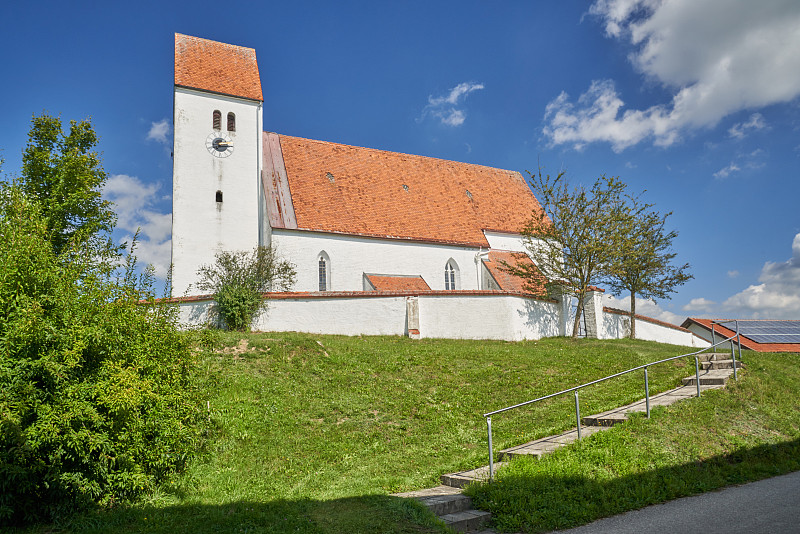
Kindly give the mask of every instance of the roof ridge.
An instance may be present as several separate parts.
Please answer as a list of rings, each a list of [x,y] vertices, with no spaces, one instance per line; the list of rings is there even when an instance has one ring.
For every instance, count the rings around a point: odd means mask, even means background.
[[[198,41],[202,41],[229,48],[234,49],[242,49],[251,51],[255,52],[255,49],[250,47],[232,44],[205,38],[180,33],[176,32],[175,35],[176,41],[179,37],[186,38]]]

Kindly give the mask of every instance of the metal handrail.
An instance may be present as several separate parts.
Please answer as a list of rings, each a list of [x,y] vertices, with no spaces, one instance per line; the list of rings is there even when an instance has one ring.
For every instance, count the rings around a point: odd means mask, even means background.
[[[680,355],[645,364],[592,381],[570,388],[511,406],[482,414],[487,420],[487,428],[489,455],[489,479],[493,481],[494,469],[491,421],[491,416],[555,397],[570,392],[574,392],[578,439],[581,440],[581,432],[580,411],[578,391],[583,388],[642,369],[644,368],[646,412],[646,417],[650,418],[650,409],[648,367],[677,359],[695,356],[695,362],[697,397],[699,397],[701,392],[699,373],[699,360],[698,355],[736,338],[739,345],[739,357],[741,361],[741,346],[739,342],[738,321],[736,327],[736,334],[719,342],[695,352]],[[734,379],[739,380],[736,371],[737,364],[733,345],[731,345],[731,355],[734,372]],[[713,340],[713,326],[712,322],[712,342]]]

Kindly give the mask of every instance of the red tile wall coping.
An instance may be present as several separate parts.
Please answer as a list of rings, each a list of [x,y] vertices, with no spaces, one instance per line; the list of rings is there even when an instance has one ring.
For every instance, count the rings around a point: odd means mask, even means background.
[[[677,330],[682,332],[693,333],[686,328],[679,326],[670,323],[645,316],[637,314],[635,314],[636,319]],[[603,307],[603,311],[610,313],[620,315],[630,316],[630,312],[628,311],[612,308],[607,307]]]
[[[316,292],[281,292],[263,293],[264,297],[273,300],[314,299],[363,298],[425,296],[442,297],[475,296],[516,296],[549,303],[559,303],[555,300],[537,297],[523,292],[495,290],[437,290],[421,291],[415,290],[413,291],[338,291]],[[159,303],[175,303],[200,302],[213,300],[213,294],[182,297],[176,297],[168,299],[155,299]]]
[[[757,352],[782,353],[800,353],[800,344],[794,343],[783,343],[779,344],[775,343],[758,343],[740,334],[741,342],[742,347]],[[687,318],[682,325],[688,325],[695,323],[704,328],[710,333],[713,319]],[[719,334],[724,339],[736,335],[735,331],[718,324],[714,326],[714,331]]]

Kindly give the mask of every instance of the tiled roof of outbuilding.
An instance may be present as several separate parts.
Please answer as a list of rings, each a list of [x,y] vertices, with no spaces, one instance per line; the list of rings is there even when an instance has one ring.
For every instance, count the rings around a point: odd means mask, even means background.
[[[175,85],[255,100],[262,101],[262,88],[254,49],[237,46],[176,33],[175,38]]]
[[[540,280],[535,283],[533,288],[526,289],[526,280],[520,277],[508,272],[505,264],[512,267],[523,266],[533,266],[534,264],[528,255],[518,252],[491,249],[488,253],[488,258],[483,261],[489,271],[502,290],[520,292],[532,292],[538,295],[546,295],[546,278],[542,275]]]
[[[421,276],[402,276],[380,275],[370,274],[366,276],[376,291],[406,291],[410,290],[431,291],[430,287]]]
[[[488,247],[483,229],[517,234],[531,217],[533,211],[541,208],[522,176],[517,172],[470,164],[280,135],[280,145],[298,229]]]

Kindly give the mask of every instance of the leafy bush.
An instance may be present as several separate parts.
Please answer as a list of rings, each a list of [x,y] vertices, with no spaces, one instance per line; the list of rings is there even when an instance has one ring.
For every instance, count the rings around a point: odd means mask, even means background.
[[[249,252],[244,251],[234,252],[223,251],[216,254],[214,265],[203,265],[198,271],[199,280],[198,287],[202,290],[213,292],[216,302],[215,311],[222,325],[232,330],[243,331],[248,330],[257,314],[267,307],[267,300],[263,297],[263,293],[276,290],[281,291],[287,290],[293,285],[296,273],[293,265],[287,261],[280,259],[274,248],[261,246]]]
[[[0,187],[0,525],[58,518],[92,503],[107,505],[131,500],[182,469],[202,440],[202,406],[193,383],[195,364],[184,337],[177,330],[174,309],[154,304],[151,273],[134,275],[135,260],[130,254],[122,277],[113,275],[115,252],[73,242],[56,255],[42,210],[15,186]]]

